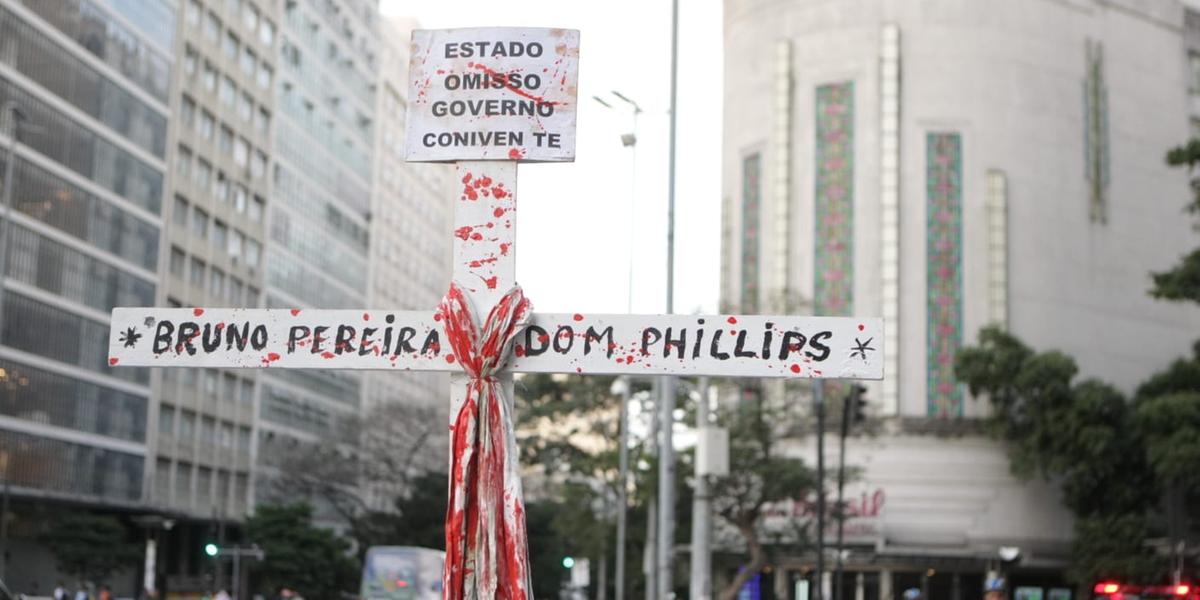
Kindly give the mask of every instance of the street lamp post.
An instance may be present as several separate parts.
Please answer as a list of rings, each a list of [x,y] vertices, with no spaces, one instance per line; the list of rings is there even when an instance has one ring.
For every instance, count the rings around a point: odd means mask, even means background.
[[[625,562],[627,519],[628,449],[628,407],[631,391],[631,382],[625,377],[618,377],[611,386],[611,393],[621,396],[619,435],[619,474],[616,551],[615,563],[615,600],[624,600],[625,584]],[[643,112],[638,103],[620,92],[613,90],[612,95],[631,107],[632,127],[630,133],[620,135],[622,145],[631,149],[630,191],[629,214],[630,221],[629,238],[627,246],[628,255],[627,272],[627,312],[632,313],[633,279],[633,250],[634,236],[633,227],[636,204],[636,153],[638,116]],[[596,102],[607,108],[616,110],[614,106],[599,96],[592,96]]]

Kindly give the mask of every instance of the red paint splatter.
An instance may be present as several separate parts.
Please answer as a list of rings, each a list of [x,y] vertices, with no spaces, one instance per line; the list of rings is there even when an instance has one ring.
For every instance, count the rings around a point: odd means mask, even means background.
[[[518,357],[525,357],[525,350],[524,346],[518,344],[514,346],[514,354]]]
[[[798,374],[801,372],[801,366],[798,364],[792,364],[790,367],[791,372]]]
[[[489,289],[496,289],[498,281],[498,276],[494,276],[483,280]]]
[[[508,193],[501,185],[492,188],[492,192],[493,196],[497,199],[502,199],[508,196]],[[510,155],[511,157],[511,150]]]
[[[498,218],[503,216],[504,214],[504,209],[499,207],[498,207],[493,210],[493,215]]]
[[[475,241],[481,241],[483,238],[482,234],[481,234],[477,232],[471,234],[470,238]]]
[[[463,240],[467,240],[469,238],[473,228],[470,226],[464,226],[455,230],[455,236],[456,236]]]
[[[617,363],[624,363],[624,358],[620,357],[619,356],[616,360]]]
[[[321,354],[321,356],[325,359],[331,359],[335,356],[332,352],[326,351]]]
[[[583,315],[577,313],[573,315],[573,319],[576,321],[581,321],[584,319]]]
[[[118,358],[110,358],[109,360],[109,364],[110,366],[114,366],[118,364],[119,360]]]
[[[368,321],[371,319],[370,318],[369,314],[364,312],[362,316],[362,318],[364,321]]]
[[[865,327],[863,324],[859,324],[858,326],[858,330],[861,331],[862,331],[866,328]]]
[[[514,160],[518,160],[523,158],[524,153],[516,148],[511,148],[508,154],[509,159]]]
[[[290,310],[290,312],[292,316],[296,316],[300,314],[301,310],[302,309],[298,309],[294,308]]]
[[[197,317],[198,317],[202,316],[204,312],[204,308],[194,308],[193,311],[193,315]]]
[[[582,369],[578,367],[576,369],[577,373],[582,373]]]
[[[267,364],[277,361],[281,358],[279,354],[274,352],[270,352],[267,356],[264,362]]]
[[[472,174],[469,172],[463,176],[462,181],[463,184],[469,184],[472,178]]]
[[[484,71],[489,74],[492,78],[505,82],[505,87],[518,95],[537,102],[556,106],[564,103],[558,102],[548,101],[541,97],[531,94],[526,91],[516,87],[510,83],[506,77],[482,64],[476,63],[473,67]]]
[[[474,201],[478,199],[478,195],[474,188],[469,186],[464,187],[463,196],[468,199]]]
[[[730,324],[737,324],[737,320],[735,317],[731,316],[726,321]]]
[[[538,336],[538,341],[543,344],[544,344],[548,343],[549,339],[549,338],[548,334],[542,334]]]
[[[455,361],[455,356],[452,354],[447,354],[445,357],[446,362],[449,363],[454,363]]]
[[[476,182],[478,186],[486,187],[490,187],[493,181],[490,177],[485,175],[480,179]]]
[[[434,320],[436,321],[440,321],[442,320],[442,316],[440,312],[434,314]]]
[[[510,245],[509,243],[502,243],[499,245],[500,251],[502,256],[507,256]]]

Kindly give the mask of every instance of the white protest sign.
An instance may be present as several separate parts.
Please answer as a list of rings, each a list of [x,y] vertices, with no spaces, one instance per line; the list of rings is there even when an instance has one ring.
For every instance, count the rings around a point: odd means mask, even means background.
[[[576,101],[578,82],[579,30],[536,28],[471,28],[442,30],[415,30],[412,35],[407,118],[406,161],[497,160],[543,161],[573,161],[575,154]]]
[[[882,379],[882,320],[840,317],[536,314],[514,342],[508,368],[518,372],[816,378]],[[444,338],[444,330],[434,313],[421,311],[343,310],[116,308],[113,313],[110,346],[110,364],[128,366],[244,368],[375,369],[462,371]]]

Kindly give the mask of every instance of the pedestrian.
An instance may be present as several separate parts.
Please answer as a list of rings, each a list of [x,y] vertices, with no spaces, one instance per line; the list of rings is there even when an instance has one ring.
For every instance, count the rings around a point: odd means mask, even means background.
[[[1006,581],[1001,577],[990,577],[985,581],[984,590],[984,600],[1005,600],[1006,594],[1005,595]]]
[[[89,600],[89,595],[85,585],[83,582],[78,582],[77,587],[75,594],[75,600]]]
[[[57,584],[52,593],[53,595],[53,600],[68,600],[68,593],[62,580],[58,580]]]
[[[112,595],[109,586],[105,585],[101,585],[99,591],[98,596],[98,600],[112,600]]]
[[[903,600],[923,600],[923,594],[919,588],[907,588],[902,594]]]

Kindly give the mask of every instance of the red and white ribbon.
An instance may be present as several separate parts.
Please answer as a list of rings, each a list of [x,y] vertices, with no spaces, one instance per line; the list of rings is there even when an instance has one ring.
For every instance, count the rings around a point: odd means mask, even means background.
[[[445,521],[446,551],[443,597],[448,600],[532,600],[525,519],[511,401],[505,398],[496,374],[503,365],[513,339],[528,321],[532,308],[519,286],[512,287],[492,309],[477,329],[473,305],[454,282],[440,304],[438,314],[443,323],[446,338],[456,358],[470,379],[465,397],[453,424],[450,465],[449,502]]]

